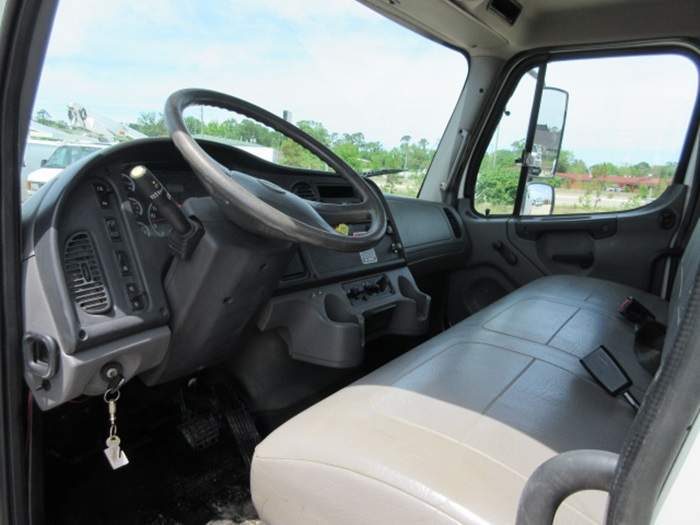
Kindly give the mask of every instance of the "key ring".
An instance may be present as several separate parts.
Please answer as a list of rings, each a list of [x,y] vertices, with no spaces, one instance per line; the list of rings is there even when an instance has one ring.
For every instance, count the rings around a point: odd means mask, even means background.
[[[116,402],[120,398],[120,394],[121,396],[120,390],[116,389],[116,390],[109,389],[104,393],[103,398],[106,403]],[[112,398],[110,398],[110,394],[112,394],[115,396]]]

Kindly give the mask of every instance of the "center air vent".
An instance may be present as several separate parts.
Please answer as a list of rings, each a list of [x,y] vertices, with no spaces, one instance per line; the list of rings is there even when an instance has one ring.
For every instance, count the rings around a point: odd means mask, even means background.
[[[292,186],[291,191],[294,194],[306,200],[313,201],[318,201],[319,197],[314,189],[309,183],[303,182],[297,182]]]
[[[83,311],[89,314],[104,314],[112,308],[112,302],[108,290],[104,283],[103,274],[91,239],[87,232],[79,232],[72,235],[66,242],[64,252],[64,270],[69,291],[75,302]]]

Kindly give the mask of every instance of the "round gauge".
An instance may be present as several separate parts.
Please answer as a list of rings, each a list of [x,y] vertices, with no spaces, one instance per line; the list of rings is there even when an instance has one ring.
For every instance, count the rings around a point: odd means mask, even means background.
[[[137,225],[143,234],[149,237],[153,234],[150,228],[145,223],[138,221],[137,220]]]
[[[136,199],[132,197],[131,196],[128,200],[131,206],[132,210],[133,213],[135,217],[140,217],[143,215],[144,211],[143,205]]]
[[[148,220],[153,234],[157,236],[166,236],[170,234],[172,230],[171,224],[166,221],[159,211],[155,204],[150,204],[148,208]]]
[[[135,189],[135,184],[134,182],[128,174],[124,173],[121,174],[122,181],[125,187],[129,193],[134,193]]]

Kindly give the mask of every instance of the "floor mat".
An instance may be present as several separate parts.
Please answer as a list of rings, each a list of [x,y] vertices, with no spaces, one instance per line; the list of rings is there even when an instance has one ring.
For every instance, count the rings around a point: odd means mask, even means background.
[[[233,439],[229,437],[203,450],[192,450],[173,427],[162,429],[150,442],[133,450],[128,450],[129,465],[113,471],[102,454],[97,454],[75,465],[54,459],[47,462],[47,478],[45,487],[47,521],[52,524],[157,525],[232,525],[236,524],[261,525],[251,501],[249,489],[249,469],[241,457]]]

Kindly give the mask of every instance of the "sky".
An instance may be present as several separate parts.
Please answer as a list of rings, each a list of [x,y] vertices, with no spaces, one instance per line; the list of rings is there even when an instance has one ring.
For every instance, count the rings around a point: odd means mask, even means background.
[[[568,91],[568,104],[562,148],[570,151],[589,165],[608,161],[618,165],[634,165],[643,161],[655,166],[678,160],[698,90],[698,72],[695,65],[686,57],[671,54],[570,60],[549,63],[546,74],[546,86]],[[499,134],[499,148],[508,148],[512,142],[524,138],[534,91],[535,79],[531,76],[524,76],[507,107],[510,115],[502,118]]]
[[[277,114],[290,110],[294,120],[318,120],[332,133],[364,133],[367,141],[380,141],[387,149],[397,146],[405,134],[436,146],[453,110],[467,74],[467,61],[462,55],[415,34],[351,0],[227,0],[205,1],[177,0],[61,0],[34,111],[45,108],[53,118],[66,120],[66,103],[74,101],[95,112],[124,123],[134,123],[142,112],[161,112],[168,94],[186,87],[200,87],[228,93],[251,102]],[[546,84],[569,91],[569,108],[563,146],[590,165],[600,162],[661,164],[676,161],[698,87],[696,67],[686,58],[644,58],[569,61],[550,65]],[[526,121],[531,97],[523,106],[515,95],[509,106],[509,123],[500,127],[498,141],[502,148],[525,135],[515,122]],[[206,108],[204,120],[228,118],[217,110]]]
[[[321,121],[330,132],[345,133],[363,132],[368,141],[377,140],[391,149],[406,135],[435,144],[443,132],[466,77],[467,65],[465,57],[396,25],[355,2],[347,0],[306,0],[297,3],[281,0],[254,0],[203,2],[175,0],[100,0],[63,0],[59,9],[34,111],[45,108],[54,119],[66,119],[66,103],[74,101],[95,112],[124,123],[135,122],[141,112],[161,112],[168,94],[186,87],[200,87],[224,92],[247,100],[280,115],[285,110],[292,111],[293,119]],[[227,118],[215,110],[205,109],[204,120]]]

